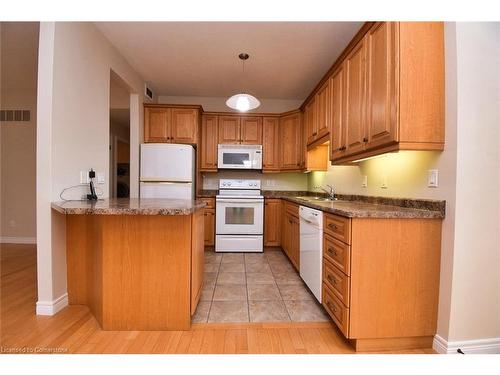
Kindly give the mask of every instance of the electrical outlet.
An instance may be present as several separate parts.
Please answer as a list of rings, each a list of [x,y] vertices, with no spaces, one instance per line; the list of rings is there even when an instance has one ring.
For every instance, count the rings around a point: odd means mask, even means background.
[[[362,187],[366,188],[367,186],[367,175],[363,175],[362,183]]]
[[[383,175],[382,177],[381,184],[381,188],[386,189],[388,188],[387,175]]]
[[[80,184],[85,184],[89,183],[88,175],[88,171],[84,170],[85,171],[80,171]]]
[[[428,170],[428,187],[438,187],[438,170],[436,169],[432,169],[434,170]]]
[[[100,172],[98,172],[97,175],[97,183],[100,184],[104,184],[105,182],[105,177],[104,173]]]

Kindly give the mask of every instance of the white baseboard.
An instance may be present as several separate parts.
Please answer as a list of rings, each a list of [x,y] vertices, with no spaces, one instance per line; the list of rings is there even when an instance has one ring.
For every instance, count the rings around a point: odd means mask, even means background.
[[[36,237],[13,237],[3,236],[1,237],[0,238],[0,243],[20,244],[36,244]]]
[[[55,314],[68,305],[68,294],[66,293],[52,301],[38,301],[36,304],[36,315],[46,315],[50,316]]]
[[[463,353],[468,354],[500,354],[500,337],[496,338],[461,341],[448,342],[443,338],[439,335],[435,335],[433,342],[433,349],[437,352],[441,354],[457,354],[457,350],[460,349]]]

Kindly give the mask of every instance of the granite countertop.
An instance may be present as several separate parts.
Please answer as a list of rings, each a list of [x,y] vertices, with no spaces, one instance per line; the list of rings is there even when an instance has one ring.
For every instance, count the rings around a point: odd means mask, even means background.
[[[282,199],[304,206],[330,213],[351,218],[403,218],[426,219],[444,218],[444,212],[437,210],[433,210],[425,208],[418,208],[404,207],[386,204],[379,204],[354,200],[342,200],[323,202],[314,202],[306,201],[290,196],[283,196]]]
[[[51,207],[55,210],[64,214],[97,215],[163,215],[167,216],[178,215],[189,215],[198,210],[205,207],[206,203],[200,200],[163,199],[149,198],[113,198],[109,199],[99,200],[97,202],[85,201],[70,201],[52,202]]]
[[[304,196],[315,196],[326,197],[326,194],[303,191],[279,191],[263,190],[262,195],[266,198],[284,199],[297,204],[330,213],[346,217],[355,218],[423,218],[432,219],[445,217],[445,210],[446,202],[439,200],[380,197],[356,195],[337,195],[340,200],[324,202],[307,201],[296,198]],[[205,198],[217,196],[217,190],[203,190],[199,196]]]

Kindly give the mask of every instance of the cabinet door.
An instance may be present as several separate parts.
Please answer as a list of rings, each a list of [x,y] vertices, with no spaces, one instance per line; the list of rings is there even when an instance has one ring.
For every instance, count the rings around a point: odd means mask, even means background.
[[[330,150],[330,158],[332,161],[340,158],[345,155],[345,124],[345,111],[344,88],[345,77],[344,75],[343,64],[333,74],[331,80],[332,107],[331,114]]]
[[[243,144],[262,145],[262,117],[241,117],[240,122],[240,142]]]
[[[215,226],[215,209],[211,208],[211,209],[204,208],[204,245],[207,246],[214,246],[215,242],[215,232],[214,234]]]
[[[218,121],[218,144],[235,144],[240,143],[240,116],[219,116]]]
[[[396,23],[392,22],[378,22],[369,30],[366,36],[367,54],[367,103],[366,107],[367,113],[366,117],[367,131],[367,149],[382,146],[396,142],[398,138],[397,107],[397,75],[396,71],[397,67],[397,40]]]
[[[304,134],[307,145],[313,142],[317,133],[316,128],[316,107],[315,98],[313,98],[306,106],[304,110]]]
[[[201,152],[200,171],[217,171],[217,151],[218,133],[218,129],[217,116],[211,115],[203,115],[202,118],[201,141]]]
[[[366,81],[365,68],[365,38],[358,43],[358,44],[345,59],[344,66],[346,77],[345,93],[346,107],[345,119],[346,141],[346,155],[354,154],[363,151],[366,139],[365,132],[364,114],[365,98],[365,85]]]
[[[293,245],[291,236],[292,234],[293,216],[289,213],[285,213],[284,218],[282,230],[283,230],[282,247],[284,251],[287,255],[290,259],[291,258],[292,248]]]
[[[201,292],[203,283],[204,275],[204,221],[202,211],[198,211],[192,215],[192,227],[191,250],[191,316],[195,313],[198,302],[201,296]]]
[[[170,108],[160,108],[146,107],[145,110],[144,123],[145,127],[144,138],[145,142],[169,142],[170,140],[169,126],[170,118]]]
[[[281,201],[278,199],[265,199],[264,220],[264,246],[280,246],[281,242],[280,240],[281,232]]]
[[[317,112],[314,133],[315,139],[319,139],[325,136],[329,133],[331,118],[331,92],[330,79],[325,82],[325,83],[321,88],[316,95],[316,108]]]
[[[280,135],[281,149],[280,164],[282,170],[301,170],[303,166],[304,152],[302,141],[302,132],[300,118],[300,113],[296,113],[285,116],[280,119]]]
[[[175,143],[179,143],[196,144],[197,140],[199,113],[198,109],[180,108],[171,108],[171,122],[170,131],[171,141]]]
[[[291,229],[290,238],[291,238],[290,255],[289,255],[292,262],[298,271],[300,268],[300,238],[299,219],[293,215],[291,218],[292,221],[290,229]]]
[[[279,153],[280,149],[279,132],[279,117],[264,117],[263,120],[263,171],[279,171]]]

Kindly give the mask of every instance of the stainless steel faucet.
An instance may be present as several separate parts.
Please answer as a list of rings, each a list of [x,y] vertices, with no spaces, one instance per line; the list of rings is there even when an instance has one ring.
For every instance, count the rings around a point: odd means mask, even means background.
[[[336,195],[334,189],[331,185],[325,185],[330,189],[329,191],[321,187],[321,191],[322,190],[329,194],[329,199],[332,200],[337,200]]]

